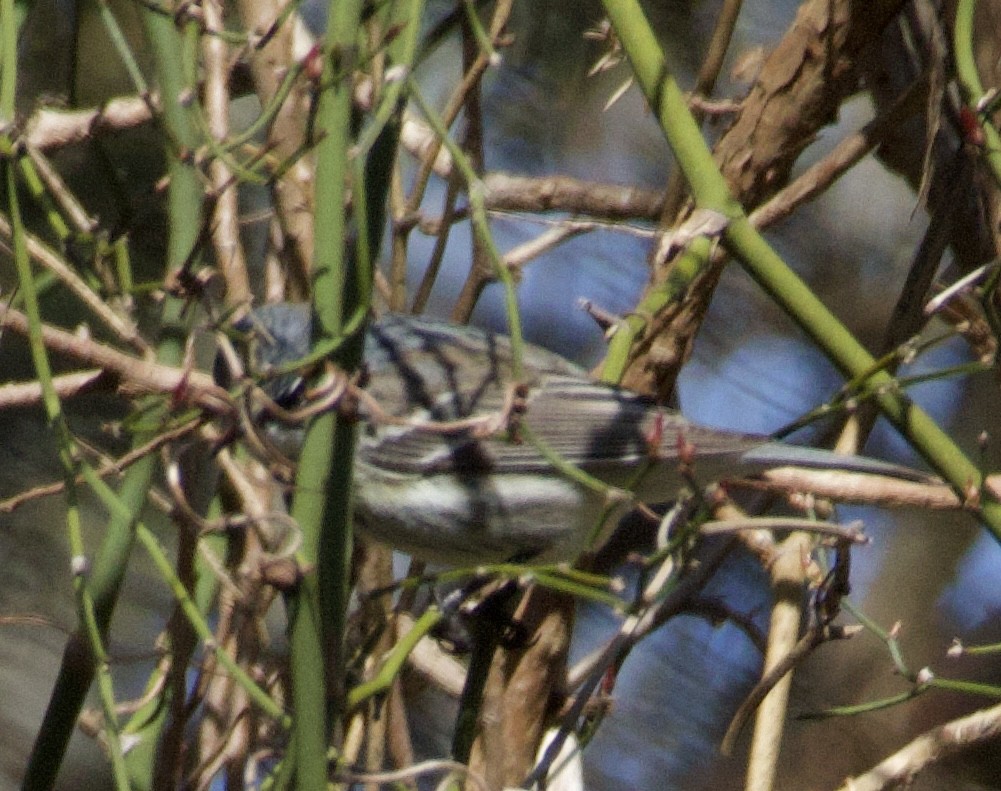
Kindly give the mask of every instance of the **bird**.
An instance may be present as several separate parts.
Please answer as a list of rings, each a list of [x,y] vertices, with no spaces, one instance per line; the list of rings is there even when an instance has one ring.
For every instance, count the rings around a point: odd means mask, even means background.
[[[510,431],[484,432],[484,426],[506,426],[497,417],[511,414],[514,361],[512,342],[506,335],[422,317],[388,313],[368,324],[364,347],[365,397],[357,404],[360,424],[353,478],[353,505],[356,528],[371,538],[425,561],[455,566],[470,566],[510,560],[569,561],[587,547],[615,494],[633,486],[632,498],[619,498],[622,503],[670,501],[683,483],[682,465],[687,462],[699,482],[741,477],[778,466],[822,467],[907,477],[914,471],[882,461],[775,442],[768,437],[701,426],[643,396],[591,380],[586,370],[553,352],[532,344],[523,345],[523,375],[518,381],[518,410]],[[267,374],[309,354],[311,338],[311,308],[302,303],[273,303],[256,308],[239,327],[249,331],[249,369],[261,377],[267,394],[283,407],[294,407],[306,393],[304,375],[284,373],[270,379]],[[552,454],[610,488],[606,489],[570,477],[554,463]],[[519,426],[530,429],[532,440],[519,438]],[[302,444],[300,428],[292,445]]]

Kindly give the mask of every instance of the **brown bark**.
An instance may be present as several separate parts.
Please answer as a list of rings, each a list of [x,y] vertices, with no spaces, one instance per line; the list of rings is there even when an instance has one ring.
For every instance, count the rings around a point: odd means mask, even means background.
[[[899,0],[864,2],[857,0],[808,0],[800,8],[795,21],[765,63],[740,112],[716,147],[716,159],[735,194],[748,211],[784,186],[800,153],[811,143],[821,129],[836,118],[841,103],[858,90],[860,67],[886,26],[904,4]],[[714,292],[723,263],[709,267],[691,284],[685,298],[657,317],[647,333],[648,339],[627,369],[622,383],[630,389],[669,399],[680,367],[690,357],[692,342]],[[671,263],[655,272],[648,290],[660,288],[673,275]]]
[[[857,0],[810,0],[801,7],[793,24],[767,60],[738,117],[716,147],[715,157],[732,189],[746,207],[753,208],[785,184],[794,163],[820,130],[835,120],[842,102],[857,90],[861,65],[870,46],[879,39],[883,30],[903,4],[900,0],[861,3]]]
[[[487,788],[494,789],[519,787],[534,765],[536,751],[550,719],[554,693],[563,683],[569,639],[573,623],[573,599],[538,586],[526,593],[517,620],[529,637],[520,646],[497,649],[493,659],[484,694],[479,721],[479,732],[473,746],[469,764],[471,771],[486,780]]]

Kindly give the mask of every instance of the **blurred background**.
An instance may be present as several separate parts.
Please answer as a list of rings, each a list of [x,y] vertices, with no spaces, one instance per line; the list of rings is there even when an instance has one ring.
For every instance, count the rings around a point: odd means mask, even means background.
[[[598,2],[517,3],[510,30],[515,41],[485,80],[486,169],[538,176],[552,174],[660,189],[670,173],[670,153],[638,90],[631,88],[607,111],[602,107],[627,77],[625,66],[588,77],[601,51],[584,33],[601,22]],[[761,656],[739,628],[682,615],[657,632],[631,656],[618,680],[612,713],[585,754],[587,788],[725,789],[742,787],[742,756],[723,760],[717,749],[730,717],[759,674]],[[998,641],[1000,547],[971,519],[957,514],[843,508],[842,519],[861,518],[873,543],[853,551],[853,601],[886,628],[899,622],[902,651],[912,670],[927,666],[944,675],[998,683],[999,667],[988,658],[948,660],[944,654],[955,636],[968,643]],[[854,333],[871,347],[877,346],[927,220],[910,185],[870,157],[767,237]],[[842,383],[837,373],[734,264],[728,268],[679,385],[680,407],[689,418],[705,424],[754,432],[773,431],[832,397]],[[61,501],[55,497],[0,515],[0,615],[3,633],[0,642],[0,788],[15,788],[53,681],[67,630],[75,623]],[[605,346],[597,326],[576,304],[583,297],[617,314],[632,309],[648,277],[649,238],[630,230],[609,227],[571,240],[526,266],[519,292],[527,338],[590,366],[600,360]],[[779,787],[828,788],[865,769],[931,726],[987,703],[970,697],[937,691],[896,708],[848,719],[789,722]],[[21,113],[52,101],[87,106],[130,90],[96,20],[97,4],[37,0],[21,43]],[[140,129],[64,150],[54,160],[94,214],[109,226],[128,228],[135,262],[156,273],[164,234],[164,216],[153,188],[164,166],[148,130]],[[794,712],[871,700],[905,690],[882,643],[865,634],[822,647],[794,677]],[[997,432],[997,382],[984,376],[929,382],[910,392],[972,455],[981,431]],[[149,646],[171,604],[169,594],[136,570],[110,645],[122,694],[139,691],[150,658],[130,655],[135,646]],[[0,499],[59,476],[58,462],[40,414],[0,412]],[[707,0],[668,0],[649,9],[683,86],[691,83],[721,5]],[[748,0],[723,74],[775,43],[791,22],[798,4],[789,0]],[[737,556],[716,577],[708,593],[767,627],[768,583],[756,562]],[[1001,761],[986,750],[919,778],[916,788],[1000,788]],[[455,229],[429,311],[447,316],[466,274],[469,255],[468,226]],[[845,106],[837,125],[824,130],[796,167],[800,171],[873,116],[872,102],[863,92]],[[79,737],[61,788],[101,787],[105,763],[91,740]],[[458,77],[458,42],[446,42],[420,70],[430,96],[441,98]],[[573,654],[581,656],[615,630],[613,619],[598,607],[584,607]],[[544,230],[531,218],[494,217],[493,232],[502,253]],[[92,437],[117,416],[113,403],[71,403],[75,429]],[[882,421],[865,450],[869,454],[916,466],[922,464]],[[934,371],[968,359],[964,344],[948,341],[916,359],[903,374]],[[5,382],[31,378],[31,368],[17,338],[0,338],[0,370]],[[500,287],[490,286],[474,313],[474,323],[503,329],[504,309]],[[409,263],[417,279],[425,266],[435,240],[415,234]],[[716,94],[739,99],[748,84],[726,75]],[[13,276],[6,258],[0,258],[0,293],[8,295]],[[446,188],[439,182],[428,193],[429,212],[438,211]],[[324,24],[318,2],[302,9],[316,30]],[[985,467],[998,467],[996,443],[984,452]],[[429,24],[452,4],[429,3]],[[130,18],[129,3],[111,3],[124,22]],[[91,530],[100,531],[101,512],[93,508]],[[66,327],[81,319],[67,303]],[[243,197],[248,215],[255,209],[251,190]]]

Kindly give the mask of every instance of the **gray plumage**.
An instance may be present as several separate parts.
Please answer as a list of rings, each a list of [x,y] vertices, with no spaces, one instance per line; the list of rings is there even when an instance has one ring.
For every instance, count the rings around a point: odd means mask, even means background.
[[[530,443],[475,436],[471,431],[444,433],[366,421],[360,428],[355,474],[355,513],[359,526],[378,540],[426,559],[457,564],[471,564],[517,557],[570,559],[579,551],[596,526],[605,504],[604,497],[568,480]],[[649,442],[659,420],[661,437],[657,464],[642,480],[637,496],[653,502],[670,499],[677,490],[679,438],[694,449],[696,476],[705,482],[785,465],[848,468],[856,471],[899,474],[901,468],[877,461],[773,443],[765,437],[700,427],[642,397],[589,381],[585,370],[540,347],[525,345],[524,358],[528,391],[524,420],[534,434],[568,462],[611,485],[623,487],[650,457]],[[368,391],[385,412],[414,421],[448,421],[500,412],[513,382],[510,340],[504,336],[421,318],[389,315],[372,324],[366,338],[365,359],[369,372]],[[307,354],[310,329],[308,306],[279,304],[255,310],[254,320],[263,326],[254,356],[259,367],[273,366]],[[299,380],[287,377],[270,385],[276,401],[296,394]]]

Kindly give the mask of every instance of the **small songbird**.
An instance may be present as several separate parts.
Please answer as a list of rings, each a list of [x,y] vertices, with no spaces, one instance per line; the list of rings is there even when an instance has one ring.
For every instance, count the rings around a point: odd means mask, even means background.
[[[673,498],[682,479],[678,469],[684,452],[700,482],[736,478],[778,466],[818,467],[897,475],[902,468],[883,462],[772,442],[766,437],[701,427],[643,397],[589,380],[585,370],[540,347],[525,344],[517,414],[510,430],[485,434],[483,421],[455,422],[478,417],[484,420],[511,413],[513,376],[511,342],[506,336],[419,317],[387,315],[370,324],[365,344],[366,394],[359,407],[361,420],[354,473],[354,507],[357,526],[373,538],[425,560],[462,566],[511,559],[567,560],[579,554],[595,530],[608,502],[608,494],[569,478],[531,441],[518,439],[519,423],[562,459],[612,487],[630,486],[641,467],[634,495],[640,500],[659,503]],[[310,347],[310,306],[280,302],[257,309],[244,325],[254,337],[251,370],[261,374],[306,355]],[[293,374],[271,379],[265,388],[274,400],[289,407],[304,395],[303,379]]]

